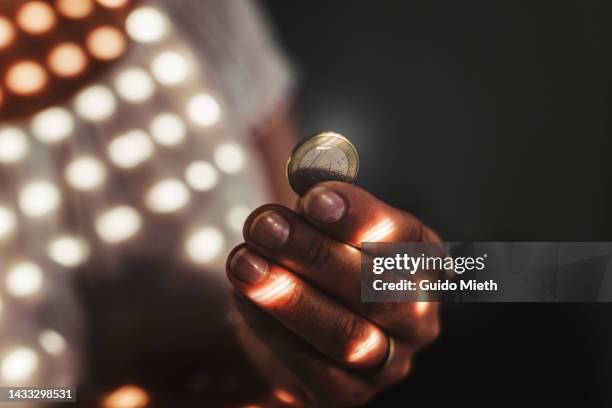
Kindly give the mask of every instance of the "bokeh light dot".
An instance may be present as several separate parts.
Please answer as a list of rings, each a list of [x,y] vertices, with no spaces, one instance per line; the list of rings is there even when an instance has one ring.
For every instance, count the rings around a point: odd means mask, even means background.
[[[8,383],[23,386],[25,381],[34,374],[38,367],[38,356],[35,351],[27,347],[18,347],[5,354],[0,364],[0,372],[4,381]]]
[[[128,206],[119,206],[111,209],[99,216],[96,222],[96,229],[98,234],[102,240],[108,243],[117,243],[122,242],[134,236],[140,231],[142,224],[142,220],[140,214],[134,209]]]
[[[60,193],[55,185],[46,181],[35,181],[30,183],[21,190],[19,196],[19,205],[22,212],[27,216],[35,218],[43,216],[55,210],[58,206],[61,200]]]
[[[66,341],[59,333],[53,330],[45,330],[40,333],[39,338],[39,342],[42,348],[48,353],[55,356],[62,354],[66,350],[67,346]]]
[[[175,179],[167,179],[161,181],[153,186],[146,195],[146,204],[151,211],[159,213],[168,213],[176,211],[184,207],[190,199],[189,191],[185,185],[180,181]]]
[[[67,183],[72,187],[78,190],[86,191],[95,189],[101,186],[105,181],[107,173],[106,169],[101,161],[94,157],[81,157],[74,160],[67,166],[65,175]]]
[[[85,119],[96,122],[108,119],[115,111],[117,103],[115,98],[111,91],[107,87],[100,85],[94,85],[84,90],[75,98],[75,105],[76,111]]]
[[[6,48],[12,44],[15,38],[15,30],[13,25],[9,19],[3,16],[0,16],[0,49]]]
[[[195,96],[188,102],[187,111],[188,116],[193,123],[200,126],[213,126],[219,121],[221,114],[221,110],[219,105],[215,98],[207,94],[201,94]]]
[[[56,17],[53,9],[46,3],[42,1],[31,1],[24,4],[17,12],[16,19],[17,23],[21,29],[31,34],[42,34],[47,32],[55,25]]]
[[[242,233],[244,223],[251,212],[250,208],[244,205],[237,205],[230,208],[226,216],[226,222],[230,229],[238,233]]]
[[[162,146],[175,146],[179,144],[184,140],[186,133],[186,127],[184,122],[178,115],[171,113],[163,113],[156,116],[151,122],[150,129],[153,139]]]
[[[34,94],[39,92],[47,85],[47,73],[41,65],[34,61],[20,61],[12,65],[8,70],[5,78],[7,89],[16,94],[25,96]]]
[[[16,216],[14,212],[9,208],[5,206],[0,206],[0,240],[5,238],[11,234],[15,229],[17,222]]]
[[[116,166],[127,169],[135,167],[139,165],[151,157],[154,151],[154,146],[146,132],[139,130],[134,130],[116,138],[109,144],[108,153],[111,160]]]
[[[74,129],[74,122],[72,116],[66,109],[56,107],[54,108],[50,108],[36,115],[32,121],[32,132],[37,139],[42,142],[52,144],[60,142],[70,135]]]
[[[153,94],[155,90],[155,84],[148,74],[144,70],[137,68],[131,68],[122,72],[117,78],[115,82],[115,86],[118,93],[122,98],[130,102],[142,102],[150,98]]]
[[[244,162],[244,155],[241,148],[234,144],[223,144],[214,149],[214,156],[215,164],[223,171],[229,174],[234,174],[238,172],[243,168]]]
[[[150,397],[146,391],[139,387],[132,385],[125,385],[114,390],[105,396],[102,402],[102,408],[144,408],[149,406]]]
[[[131,12],[126,21],[126,29],[130,37],[135,41],[145,43],[150,43],[158,41],[164,37],[168,28],[168,24],[163,14],[155,8],[151,7],[140,7]]]
[[[74,43],[66,42],[67,43],[62,43],[53,48],[49,55],[48,62],[50,70],[55,74],[61,77],[74,77],[84,72],[88,62],[87,56],[81,47]]]
[[[96,0],[99,4],[105,7],[110,8],[119,8],[124,6],[127,5],[127,4],[129,0]]]
[[[90,32],[86,39],[86,45],[91,55],[100,60],[106,61],[115,59],[121,56],[125,51],[127,46],[124,34],[116,28],[111,26],[103,26],[95,29]]]
[[[8,272],[5,278],[5,284],[7,292],[13,296],[19,298],[31,296],[39,292],[43,284],[43,274],[41,268],[35,263],[26,261],[13,266]]]
[[[55,262],[67,268],[73,268],[83,263],[87,258],[89,251],[88,245],[83,239],[76,237],[66,235],[68,236],[62,236],[55,239],[49,244],[47,252],[50,258]]]
[[[168,51],[162,53],[155,57],[152,63],[152,71],[155,78],[161,83],[169,86],[178,84],[184,81],[187,77],[189,68],[185,58],[176,52]]]
[[[218,229],[211,227],[205,227],[196,231],[189,236],[187,240],[186,249],[188,255],[191,260],[197,263],[206,263],[211,261],[221,254],[225,244],[225,240],[223,234]]]
[[[8,164],[9,163],[14,163],[20,161],[26,157],[29,151],[29,142],[24,132],[17,128],[7,128],[0,130],[0,163]]]
[[[185,177],[188,183],[194,190],[201,191],[207,191],[212,189],[218,184],[219,178],[218,172],[213,165],[205,161],[197,161],[190,164],[185,171]]]
[[[56,5],[57,8],[62,15],[68,18],[75,19],[79,19],[89,16],[93,10],[94,5],[92,0],[57,0]]]

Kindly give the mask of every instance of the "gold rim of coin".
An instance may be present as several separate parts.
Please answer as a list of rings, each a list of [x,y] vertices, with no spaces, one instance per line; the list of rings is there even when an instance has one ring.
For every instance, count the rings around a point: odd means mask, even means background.
[[[357,176],[359,165],[358,153],[354,145],[344,136],[334,132],[327,131],[315,135],[302,141],[294,148],[287,165],[287,175],[290,185],[297,194],[301,196],[315,184],[325,181],[339,181],[353,183]],[[329,154],[325,152],[333,152],[335,156]]]

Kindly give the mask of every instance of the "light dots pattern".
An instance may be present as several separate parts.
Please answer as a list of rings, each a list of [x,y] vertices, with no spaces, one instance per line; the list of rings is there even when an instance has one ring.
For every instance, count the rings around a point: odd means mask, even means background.
[[[40,92],[47,85],[47,74],[41,65],[34,61],[22,61],[16,63],[9,68],[6,74],[6,85],[9,90],[16,94],[26,96]]]
[[[46,181],[34,181],[25,186],[20,192],[19,197],[19,205],[22,212],[27,216],[34,218],[44,216],[53,211],[57,208],[61,200],[60,193],[55,185]]]
[[[111,91],[107,87],[100,85],[96,85],[88,88],[81,92],[75,99],[75,108],[79,115],[88,120],[96,122],[108,119],[115,111],[117,103],[115,98]]]
[[[181,143],[184,139],[186,135],[186,129],[185,124],[179,116],[173,113],[163,113],[156,116],[151,122],[150,127],[151,134],[154,140],[159,144],[165,146],[175,146]]]
[[[25,347],[18,347],[5,355],[0,364],[0,373],[5,381],[10,384],[16,384],[23,385],[24,380],[25,381],[34,374],[38,367],[38,355],[32,349]]]
[[[136,167],[151,157],[154,151],[154,146],[147,134],[141,130],[134,130],[116,138],[108,145],[108,154],[112,162],[117,166],[121,168],[128,169]]]
[[[67,183],[72,187],[78,190],[87,191],[95,189],[101,186],[105,181],[107,172],[102,162],[94,157],[82,157],[72,161],[67,167],[66,170],[65,175]]]
[[[105,61],[113,60],[124,54],[127,46],[126,39],[122,32],[111,26],[103,26],[95,29],[90,32],[86,39],[86,45],[91,55],[100,60]]]
[[[42,348],[48,353],[55,356],[62,354],[66,350],[67,346],[66,341],[60,334],[55,331],[51,330],[45,330],[40,333],[39,338],[39,342]]]
[[[192,261],[200,264],[210,262],[220,255],[225,245],[225,239],[222,233],[218,229],[211,227],[203,227],[190,235],[187,240],[186,247],[187,254]]]
[[[213,165],[205,161],[197,161],[190,164],[185,171],[185,178],[192,189],[199,191],[207,191],[213,189],[218,184],[219,178],[218,172]]]
[[[155,79],[164,85],[170,86],[178,84],[182,82],[187,78],[189,69],[186,60],[179,53],[168,51],[160,54],[153,59],[152,66],[152,71]]]
[[[98,234],[102,240],[108,243],[120,243],[134,236],[140,231],[142,224],[142,220],[140,214],[134,209],[128,206],[119,206],[109,210],[98,217],[96,221],[96,229]]]
[[[68,111],[62,108],[54,107],[56,108],[50,108],[36,115],[32,121],[32,132],[37,139],[44,143],[54,144],[63,140],[73,132],[74,126],[73,118]]]
[[[24,4],[17,12],[16,19],[18,24],[25,32],[36,35],[43,34],[49,31],[56,24],[56,17],[53,9],[46,3],[42,1],[32,1]]]
[[[130,37],[135,41],[143,43],[151,43],[156,42],[163,38],[167,31],[167,26],[168,24],[163,14],[155,8],[151,7],[142,7],[133,11],[128,17],[126,21],[126,29]]]
[[[31,296],[39,292],[43,284],[43,273],[39,266],[35,263],[26,261],[18,264],[12,267],[7,274],[5,278],[6,291],[13,296],[19,298]]]
[[[48,57],[48,64],[51,71],[55,74],[61,77],[74,77],[84,72],[88,62],[87,57],[81,47],[74,43],[66,42],[68,43],[62,43],[53,48]]]
[[[84,262],[88,256],[89,250],[88,246],[84,240],[80,238],[71,236],[62,236],[55,239],[48,245],[48,255],[53,261],[65,267],[70,268],[76,267]]]
[[[178,210],[184,207],[188,202],[190,197],[188,188],[180,181],[175,179],[166,179],[154,185],[149,191],[146,196],[146,204],[151,211],[159,213],[170,213]]]
[[[215,98],[207,94],[195,95],[188,103],[187,108],[187,113],[190,120],[197,125],[207,127],[215,125],[219,121],[221,114],[221,110],[219,105]]]
[[[24,132],[17,128],[7,128],[0,130],[0,163],[8,164],[18,162],[25,158],[29,151],[29,142]]]
[[[241,149],[237,144],[222,144],[215,148],[214,155],[215,164],[224,172],[230,174],[238,173],[243,167],[244,163],[244,155]]]

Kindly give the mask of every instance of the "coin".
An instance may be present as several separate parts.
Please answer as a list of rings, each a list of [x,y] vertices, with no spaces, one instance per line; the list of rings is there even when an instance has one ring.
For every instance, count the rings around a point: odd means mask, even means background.
[[[325,181],[339,181],[353,183],[358,173],[359,162],[357,150],[347,138],[335,132],[323,132],[304,140],[295,147],[289,159],[287,167],[287,174],[290,185],[297,194],[301,196],[311,187],[318,183]]]

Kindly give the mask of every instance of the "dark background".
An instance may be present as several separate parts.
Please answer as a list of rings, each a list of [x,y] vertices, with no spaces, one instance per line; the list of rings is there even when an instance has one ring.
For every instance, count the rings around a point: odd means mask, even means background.
[[[413,212],[438,230],[446,241],[612,241],[610,136],[611,8],[610,1],[462,1],[450,0],[295,2],[272,0],[262,2],[297,70],[299,80],[297,108],[304,134],[328,128],[349,135],[359,149],[361,160],[359,184],[394,205]],[[482,402],[492,404],[520,401],[521,405],[570,403],[598,407],[612,405],[612,304],[463,304],[443,307],[443,336],[417,359],[411,379],[382,396],[373,406],[385,406],[400,403]]]

